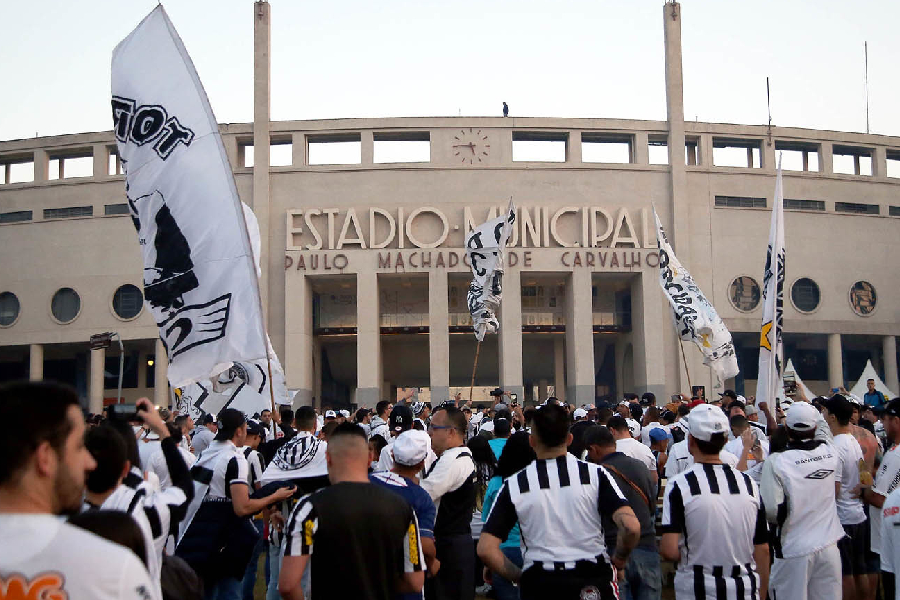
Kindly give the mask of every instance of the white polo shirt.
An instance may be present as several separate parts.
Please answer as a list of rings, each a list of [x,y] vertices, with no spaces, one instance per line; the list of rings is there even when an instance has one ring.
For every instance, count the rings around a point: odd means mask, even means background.
[[[656,459],[649,447],[637,440],[632,438],[624,438],[616,441],[616,451],[624,454],[639,461],[646,466],[651,471],[655,473],[657,469]]]
[[[665,468],[665,478],[671,478],[687,470],[695,464],[694,459],[688,450],[688,439],[686,438],[680,442],[673,444],[668,454],[668,458]],[[734,467],[738,464],[739,458],[723,448],[719,456],[722,463]]]

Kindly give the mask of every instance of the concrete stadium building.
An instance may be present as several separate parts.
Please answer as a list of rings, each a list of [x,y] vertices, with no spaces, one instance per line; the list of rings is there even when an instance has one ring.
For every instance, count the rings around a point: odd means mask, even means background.
[[[787,259],[784,324],[786,356],[794,361],[799,376],[816,392],[855,381],[869,359],[890,388],[898,389],[896,337],[900,330],[900,269],[900,138],[791,128],[687,122],[683,118],[679,6],[668,3],[664,10],[668,120],[445,117],[270,122],[269,117],[269,4],[255,3],[255,122],[220,126],[240,195],[259,218],[263,242],[263,291],[270,335],[297,403],[371,406],[410,387],[436,402],[469,385],[475,345],[465,299],[470,273],[463,248],[466,229],[503,210],[512,196],[519,210],[510,245],[499,336],[488,336],[481,349],[476,398],[498,385],[532,401],[552,394],[580,404],[648,389],[661,398],[690,388],[659,280],[651,207],[655,206],[681,260],[719,311],[734,337],[742,373],[734,380],[717,383],[694,346],[684,346],[691,384],[704,386],[707,395],[728,388],[754,395],[761,311],[760,289],[774,191],[776,155],[783,154]],[[29,377],[60,380],[73,384],[93,411],[115,396],[119,348],[90,350],[87,338],[96,333],[115,330],[125,342],[125,399],[154,393],[157,404],[167,404],[166,359],[149,311],[142,309],[142,266],[111,131],[0,142],[0,381]]]

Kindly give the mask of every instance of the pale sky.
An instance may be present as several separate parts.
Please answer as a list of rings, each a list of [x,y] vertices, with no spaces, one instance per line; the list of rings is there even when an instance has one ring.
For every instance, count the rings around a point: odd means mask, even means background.
[[[665,119],[662,1],[658,0],[567,0],[563,2],[524,0],[382,0],[338,0],[330,2],[272,0],[272,120],[353,117],[499,115],[504,99],[514,116],[539,116]],[[766,120],[765,76],[771,77],[774,125],[861,132],[866,131],[863,42],[868,41],[871,132],[900,136],[895,59],[900,55],[900,3],[893,0],[860,0],[854,3],[832,0],[683,0],[682,15],[685,119],[717,122],[764,124]],[[5,3],[0,20],[0,140],[110,129],[110,59],[113,48],[157,3],[150,0],[34,0]],[[170,0],[164,4],[194,61],[219,122],[252,121],[252,70],[253,4],[251,0]]]

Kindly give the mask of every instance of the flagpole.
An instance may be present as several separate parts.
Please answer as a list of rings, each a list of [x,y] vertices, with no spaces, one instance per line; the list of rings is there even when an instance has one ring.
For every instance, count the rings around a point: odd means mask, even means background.
[[[472,376],[471,380],[469,401],[471,405],[472,399],[476,373],[477,367],[480,351],[481,344],[481,340],[479,340],[477,345],[476,350],[473,366]]]
[[[690,376],[688,365],[686,359],[685,353],[683,347],[683,342],[679,339],[679,345],[687,377],[689,389],[690,388],[692,394],[693,393],[693,389]]]

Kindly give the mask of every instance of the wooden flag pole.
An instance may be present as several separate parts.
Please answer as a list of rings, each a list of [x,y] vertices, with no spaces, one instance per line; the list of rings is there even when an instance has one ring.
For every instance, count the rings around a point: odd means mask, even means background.
[[[480,352],[481,342],[479,339],[476,349],[476,351],[473,366],[472,376],[471,380],[470,389],[469,401],[471,405],[472,399],[476,373],[479,356]]]
[[[679,340],[679,346],[681,350],[681,353],[688,381],[689,387],[692,394],[693,387],[692,389],[690,374],[683,347],[683,343],[682,340]]]

